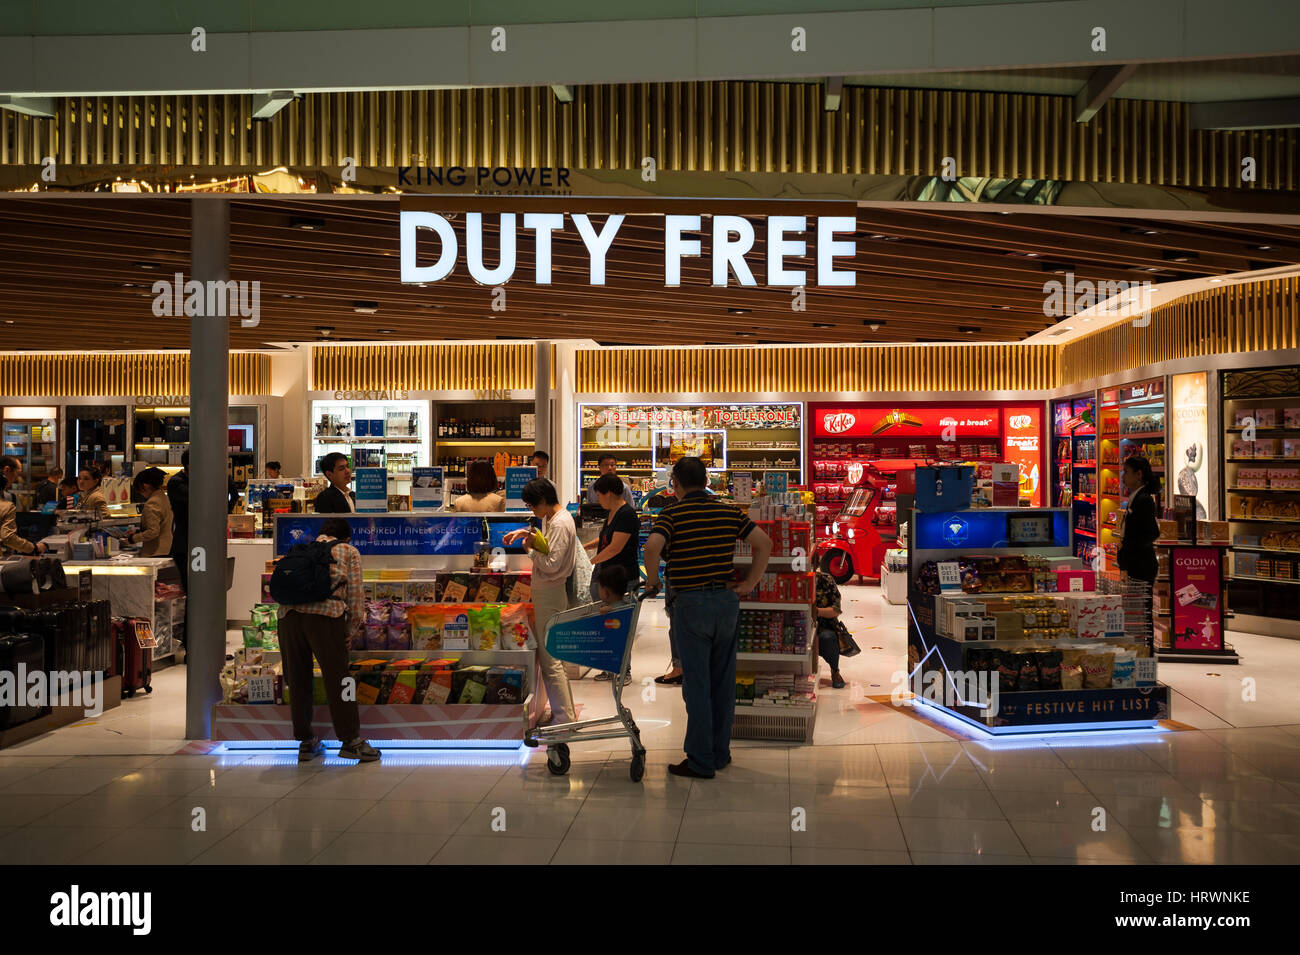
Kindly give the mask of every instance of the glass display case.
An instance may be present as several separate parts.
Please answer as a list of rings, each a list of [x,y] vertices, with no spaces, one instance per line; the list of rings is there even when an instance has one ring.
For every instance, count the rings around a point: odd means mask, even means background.
[[[75,476],[81,468],[91,464],[97,465],[114,475],[123,475],[127,458],[127,409],[125,405],[70,405],[65,409],[66,461],[65,471]]]
[[[409,494],[413,467],[430,465],[432,452],[429,402],[416,400],[376,402],[317,400],[312,402],[312,474],[320,474],[320,461],[327,453],[340,452],[349,456],[352,468],[381,467],[387,470],[390,494]]]

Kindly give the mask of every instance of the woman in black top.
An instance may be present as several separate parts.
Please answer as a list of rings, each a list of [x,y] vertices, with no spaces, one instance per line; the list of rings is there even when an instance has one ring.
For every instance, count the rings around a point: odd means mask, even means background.
[[[1148,458],[1133,455],[1123,465],[1122,477],[1130,498],[1123,526],[1123,536],[1116,556],[1119,568],[1131,578],[1153,584],[1156,579],[1158,564],[1153,543],[1159,538],[1158,518],[1159,508],[1157,497],[1160,493],[1160,481],[1153,473]],[[1147,634],[1152,634],[1151,591],[1147,590],[1144,603]]]
[[[593,487],[599,503],[607,512],[607,519],[600,532],[596,552],[593,557],[592,600],[600,600],[597,585],[598,571],[607,563],[619,564],[624,570],[628,581],[634,583],[640,579],[638,552],[640,519],[635,509],[625,502],[623,481],[618,476],[606,474],[598,478]],[[611,675],[602,671],[597,680],[613,679]]]

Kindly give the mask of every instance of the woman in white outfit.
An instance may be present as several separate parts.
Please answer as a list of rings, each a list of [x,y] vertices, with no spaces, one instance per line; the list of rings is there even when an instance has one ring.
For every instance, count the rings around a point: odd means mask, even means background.
[[[576,722],[576,711],[564,665],[546,652],[544,645],[547,627],[552,617],[570,608],[567,585],[575,566],[577,542],[576,529],[571,515],[559,502],[554,485],[540,477],[529,482],[521,491],[522,500],[542,522],[541,531],[547,543],[548,553],[542,553],[533,547],[533,530],[523,529],[504,535],[506,545],[522,542],[532,561],[531,593],[538,632],[538,656],[542,677],[550,703],[552,716],[549,723]]]

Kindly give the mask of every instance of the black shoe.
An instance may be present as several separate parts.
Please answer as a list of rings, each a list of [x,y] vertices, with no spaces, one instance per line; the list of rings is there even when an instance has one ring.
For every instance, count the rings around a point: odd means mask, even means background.
[[[836,689],[844,688],[847,685],[841,675],[837,671],[832,674],[832,687]]]
[[[661,685],[681,685],[683,681],[683,674],[680,674],[675,677],[668,677],[664,675],[655,678],[654,683]]]
[[[712,774],[703,774],[696,771],[689,765],[689,760],[684,760],[678,764],[673,764],[668,767],[668,772],[674,775],[693,778],[708,779],[713,778]]]

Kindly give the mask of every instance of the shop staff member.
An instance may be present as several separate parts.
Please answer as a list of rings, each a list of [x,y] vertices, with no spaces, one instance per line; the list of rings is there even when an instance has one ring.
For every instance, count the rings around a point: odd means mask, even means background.
[[[1147,457],[1136,455],[1128,458],[1123,465],[1122,480],[1131,497],[1123,523],[1123,536],[1116,555],[1118,567],[1129,577],[1153,585],[1158,575],[1158,561],[1153,543],[1159,538],[1158,516],[1160,512],[1157,504],[1162,487]],[[1149,588],[1142,593],[1145,634],[1153,633],[1152,594]]]
[[[78,481],[71,477],[64,477],[59,483],[57,503],[57,509],[68,509],[75,508],[78,491]]]
[[[657,591],[660,556],[667,550],[667,576],[675,594],[673,625],[683,671],[683,695],[687,713],[684,762],[668,766],[671,774],[696,778],[711,778],[731,762],[730,743],[734,714],[737,655],[737,627],[740,597],[752,591],[767,568],[773,542],[737,507],[705,494],[708,472],[698,456],[682,457],[673,467],[672,482],[679,502],[666,506],[658,515],[644,549],[647,591]],[[733,583],[733,552],[737,537],[748,542],[754,552],[748,574],[742,581]]]
[[[331,452],[322,458],[321,473],[330,481],[330,486],[319,493],[315,499],[314,506],[316,513],[355,513],[354,495],[348,488],[352,476],[347,456],[339,452]]]
[[[100,488],[102,481],[102,473],[92,466],[82,468],[78,475],[78,488],[81,496],[78,504],[79,510],[91,512],[96,518],[103,518],[108,516],[108,500]]]
[[[598,461],[599,476],[616,476],[616,457],[611,454],[603,454]],[[600,504],[596,485],[599,477],[588,488],[586,496],[587,504]],[[631,487],[622,481],[623,486],[622,497],[630,507],[635,507]]]
[[[313,655],[319,664],[335,733],[342,744],[337,756],[366,763],[380,759],[381,752],[362,739],[358,705],[354,695],[345,700],[344,684],[349,672],[348,649],[353,639],[362,635],[364,624],[364,600],[361,560],[358,550],[349,544],[352,531],[344,518],[331,518],[323,521],[317,541],[328,544],[333,561],[330,567],[332,595],[316,603],[279,605],[279,640],[295,738],[300,742],[299,762],[307,762],[324,752],[323,743],[313,734]]]
[[[147,469],[135,478],[133,492],[144,499],[141,507],[142,529],[128,535],[128,542],[142,542],[140,557],[170,556],[173,542],[173,513],[163,486],[167,483],[166,473],[156,466]]]
[[[0,548],[21,554],[41,555],[47,551],[42,543],[34,544],[18,535],[15,505],[3,497],[3,492],[7,489],[8,481],[0,469]]]
[[[58,488],[63,476],[62,468],[55,467],[48,471],[45,479],[35,488],[35,505],[38,510],[48,503],[56,501],[59,495]]]
[[[278,461],[266,461],[264,477],[268,479],[279,479],[281,475],[281,463]]]
[[[8,488],[16,485],[21,481],[22,463],[12,456],[4,456],[0,461],[0,473],[6,480],[6,490],[0,493],[0,497],[17,506],[19,502],[16,493]]]
[[[548,476],[550,456],[546,451],[537,448],[534,452],[530,461],[531,465],[537,469],[538,479],[544,480],[554,488],[554,484]]]

